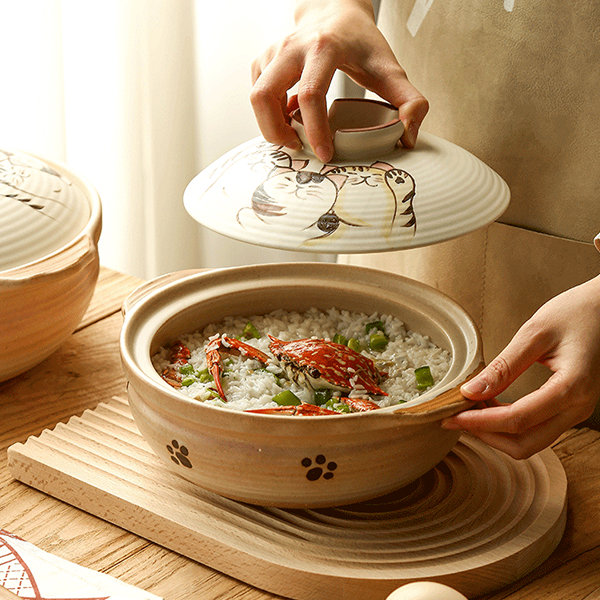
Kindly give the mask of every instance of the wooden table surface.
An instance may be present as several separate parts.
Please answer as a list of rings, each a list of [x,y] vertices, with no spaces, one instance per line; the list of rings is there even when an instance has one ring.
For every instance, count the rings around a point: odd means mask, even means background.
[[[54,425],[115,395],[125,396],[125,382],[120,363],[118,339],[122,321],[120,309],[123,298],[141,282],[137,279],[102,268],[93,300],[79,328],[55,354],[22,376],[0,384],[0,526],[48,551],[93,569],[104,572],[170,600],[273,599],[277,597],[244,584],[15,481],[7,469],[6,451],[9,446]],[[600,432],[583,428],[568,431],[553,447],[562,462],[568,477],[568,515],[566,532],[558,548],[546,562],[527,577],[485,598],[489,600],[600,600]]]

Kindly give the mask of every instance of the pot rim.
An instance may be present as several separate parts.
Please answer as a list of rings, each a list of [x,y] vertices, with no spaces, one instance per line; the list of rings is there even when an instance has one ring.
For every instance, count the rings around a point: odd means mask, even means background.
[[[69,249],[85,238],[92,240],[94,246],[97,246],[100,237],[102,222],[102,210],[100,197],[98,192],[95,188],[87,179],[76,174],[61,162],[53,161],[34,153],[17,149],[11,151],[23,153],[51,166],[56,170],[65,174],[80,187],[87,201],[90,212],[88,219],[84,227],[73,237],[64,244],[52,252],[42,255],[28,262],[0,271],[0,277],[11,277],[18,274],[21,269],[29,270],[37,265],[52,259]]]
[[[368,418],[374,420],[394,415],[401,418],[403,409],[422,405],[463,383],[482,363],[482,343],[479,331],[470,315],[453,299],[431,286],[403,276],[367,267],[334,263],[304,262],[261,264],[203,270],[154,286],[150,286],[150,290],[130,304],[125,314],[119,342],[122,362],[130,386],[132,373],[145,386],[170,399],[175,405],[161,406],[161,410],[175,413],[177,405],[187,411],[209,411],[216,416],[228,415],[229,419],[257,422],[256,419],[275,419],[280,422],[347,422]],[[155,370],[151,375],[139,365],[128,342],[129,336],[134,335],[137,321],[146,319],[139,314],[154,307],[154,313],[160,306],[177,303],[174,297],[170,302],[164,300],[175,291],[193,282],[226,275],[233,276],[237,273],[258,272],[266,268],[284,271],[289,268],[308,268],[315,269],[334,268],[343,272],[378,274],[407,285],[415,290],[424,290],[439,297],[454,314],[459,314],[471,337],[471,351],[467,353],[461,373],[449,381],[444,379],[425,393],[410,401],[371,411],[334,415],[324,415],[316,419],[302,419],[289,415],[251,413],[242,411],[224,409],[220,407],[201,403],[178,392],[163,382]],[[171,311],[167,317],[163,315],[158,326],[154,328],[154,333],[172,317],[179,313]],[[405,422],[423,423],[422,419],[404,414]],[[456,357],[453,352],[451,367]]]

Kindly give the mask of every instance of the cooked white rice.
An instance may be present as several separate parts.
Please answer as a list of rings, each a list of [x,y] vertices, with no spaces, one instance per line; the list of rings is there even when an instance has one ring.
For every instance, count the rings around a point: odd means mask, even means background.
[[[191,350],[190,362],[196,373],[207,368],[205,350],[209,337],[219,334],[240,339],[245,326],[250,321],[263,336],[259,339],[244,339],[245,342],[272,356],[268,348],[270,342],[267,333],[286,341],[310,337],[332,340],[335,334],[358,339],[363,349],[362,354],[373,360],[379,370],[387,372],[389,376],[379,385],[389,396],[369,397],[381,407],[410,401],[425,392],[417,389],[414,369],[428,365],[435,383],[439,382],[449,369],[451,357],[449,352],[434,345],[428,337],[406,329],[403,322],[393,316],[374,313],[370,315],[333,308],[324,311],[312,308],[303,313],[278,310],[265,315],[255,315],[247,317],[228,317],[219,323],[207,325],[202,331],[190,333],[178,339]],[[226,372],[221,381],[228,401],[226,402],[215,396],[213,381],[202,383],[192,376],[194,382],[179,388],[180,392],[201,402],[235,410],[243,410],[276,407],[273,396],[288,388],[303,402],[314,403],[312,390],[302,387],[287,379],[275,358],[265,367],[260,362],[240,356],[232,356],[222,353]],[[382,320],[389,342],[384,351],[376,352],[368,349],[369,337],[365,332],[366,324]],[[153,356],[153,364],[159,374],[168,367],[179,368],[170,363],[170,347],[164,347]],[[347,397],[368,397],[364,391],[352,390]],[[334,391],[334,395],[344,395]]]

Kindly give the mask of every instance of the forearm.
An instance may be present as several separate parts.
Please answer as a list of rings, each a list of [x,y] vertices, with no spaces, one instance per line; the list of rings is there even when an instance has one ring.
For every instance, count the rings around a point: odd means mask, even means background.
[[[294,17],[296,24],[308,17],[314,14],[321,14],[326,13],[340,14],[341,12],[358,10],[363,12],[370,16],[373,20],[375,20],[372,2],[371,0],[297,0],[295,6]]]

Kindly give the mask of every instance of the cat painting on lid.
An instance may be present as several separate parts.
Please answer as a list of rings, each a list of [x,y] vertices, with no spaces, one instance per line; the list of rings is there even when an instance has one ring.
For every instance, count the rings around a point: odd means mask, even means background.
[[[379,160],[369,165],[323,165],[318,172],[309,168],[310,161],[295,159],[280,147],[272,147],[262,157],[271,162],[272,168],[262,183],[256,187],[251,199],[251,206],[243,208],[238,212],[237,219],[242,226],[250,219],[258,219],[264,223],[272,223],[282,228],[289,227],[303,230],[306,234],[306,242],[332,236],[341,237],[358,228],[369,228],[373,234],[388,238],[403,229],[410,237],[415,234],[417,224],[413,204],[416,191],[414,178],[407,172]],[[378,200],[369,207],[369,198],[371,190]]]

